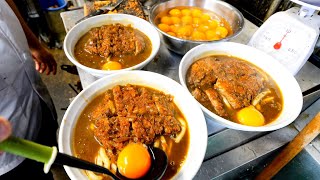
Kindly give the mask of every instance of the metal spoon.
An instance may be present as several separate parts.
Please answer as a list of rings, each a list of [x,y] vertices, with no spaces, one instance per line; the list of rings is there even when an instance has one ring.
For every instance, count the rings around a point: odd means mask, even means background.
[[[63,153],[57,152],[57,147],[51,147],[42,145],[34,142],[19,138],[15,137],[9,137],[8,139],[0,143],[0,150],[3,151],[20,156],[40,162],[45,163],[45,169],[49,170],[52,164],[64,165],[68,166],[96,172],[106,174],[117,180],[120,179],[129,179],[121,175],[118,171],[115,175],[109,170],[101,166],[95,164],[72,156]],[[148,150],[152,158],[152,164],[150,169],[147,174],[140,179],[160,179],[164,174],[166,170],[168,163],[168,159],[164,151],[158,148],[152,147],[148,147]]]

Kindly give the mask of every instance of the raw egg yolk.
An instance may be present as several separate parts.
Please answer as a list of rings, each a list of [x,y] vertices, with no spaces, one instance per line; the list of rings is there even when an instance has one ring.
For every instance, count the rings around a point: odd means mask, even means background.
[[[150,169],[151,165],[151,157],[146,147],[145,148],[142,144],[134,143],[129,143],[120,153],[118,157],[117,164],[119,172],[124,176],[131,179],[135,179],[143,177],[148,171]]]
[[[170,30],[170,26],[166,24],[161,23],[161,24],[158,25],[158,28],[163,31],[166,32],[168,32]]]
[[[102,70],[118,70],[122,68],[122,66],[119,62],[113,61],[110,61],[106,62],[104,65],[103,63]]]
[[[237,112],[237,118],[240,123],[244,125],[253,126],[263,126],[265,124],[265,120],[263,115],[253,106],[250,106],[246,107]]]
[[[169,11],[169,14],[172,16],[180,17],[181,15],[181,11],[178,9],[173,9]]]

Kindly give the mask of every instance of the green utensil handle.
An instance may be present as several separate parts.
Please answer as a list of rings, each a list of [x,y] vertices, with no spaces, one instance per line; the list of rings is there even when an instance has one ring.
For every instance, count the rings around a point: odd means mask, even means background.
[[[57,152],[57,148],[55,147],[51,147],[43,145],[27,140],[11,136],[11,137],[0,143],[0,151],[4,151],[13,154],[20,156],[40,162],[45,163],[44,171],[47,173],[55,159]]]

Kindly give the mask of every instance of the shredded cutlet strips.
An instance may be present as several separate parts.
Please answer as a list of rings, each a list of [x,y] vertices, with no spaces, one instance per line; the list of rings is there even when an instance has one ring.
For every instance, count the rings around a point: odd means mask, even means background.
[[[100,104],[96,106],[95,110],[93,111],[92,112],[90,115],[94,119],[99,119],[101,118],[114,116],[116,112],[115,106],[113,102],[112,94],[109,92],[105,92],[102,100]]]
[[[110,151],[106,151],[112,162],[116,162],[117,156],[120,151],[119,150],[123,149],[127,143],[123,143],[130,141],[130,124],[127,117],[112,117],[110,118],[103,118],[96,120],[95,124],[96,128],[95,127],[94,132],[95,136],[98,140],[103,146],[105,148],[109,150]]]
[[[231,59],[222,59],[218,56],[208,56],[197,61],[192,65],[188,73],[189,75],[187,81],[193,91],[192,93],[196,99],[200,102],[205,102],[209,100],[214,108],[214,112],[222,116],[226,114],[220,110],[222,106],[221,107],[220,100],[222,103],[222,96],[225,101],[230,104],[233,109],[238,109],[249,105],[254,97],[262,90],[264,86],[264,82],[263,78],[254,67],[252,67],[246,63],[247,62]],[[211,88],[215,89],[219,96],[217,96],[212,90],[206,91]],[[201,97],[204,94],[208,99]],[[219,98],[214,101],[215,97]],[[202,93],[201,90],[205,92],[205,93]]]
[[[196,88],[190,93],[195,97],[193,98],[197,99],[200,103],[203,102],[209,101],[209,100],[205,93],[200,90],[202,89]]]
[[[124,0],[124,2],[120,4],[120,6],[116,9],[118,14],[119,13],[130,14],[138,17],[144,19],[146,19],[146,17],[143,10],[139,0]]]
[[[213,86],[217,79],[214,73],[214,72],[213,68],[216,66],[215,61],[215,59],[211,58],[207,57],[209,58],[204,58],[201,60],[197,61],[194,63],[192,65],[189,71],[189,75],[187,79],[188,83],[196,87],[204,88],[211,87]]]
[[[173,112],[171,108],[169,108],[169,103],[167,102],[172,102],[172,100],[171,96],[164,96],[160,94],[153,94],[153,97],[152,97],[154,101],[158,111],[160,115],[173,116]]]
[[[142,87],[140,93],[141,93],[140,96],[141,97],[140,102],[136,104],[139,110],[139,114],[143,114],[147,113],[152,115],[156,115],[158,114],[158,110],[154,101],[153,96],[145,87]]]
[[[264,87],[263,83],[263,79],[259,73],[253,68],[252,68],[246,63],[242,61],[235,61],[230,59],[223,62],[220,66],[221,67],[217,72],[216,70],[216,75],[218,79],[214,87],[221,95],[225,97],[234,109],[238,109],[250,105],[252,100]]]
[[[113,103],[115,107],[116,111],[111,117],[106,115],[106,113],[99,111],[104,115],[95,121],[95,127],[94,134],[97,139],[107,150],[107,152],[113,163],[117,159],[118,153],[122,150],[124,146],[130,142],[139,142],[147,144],[151,144],[157,136],[164,135],[169,135],[169,136],[178,134],[181,130],[181,124],[174,116],[174,111],[173,97],[157,91],[138,86],[127,85],[125,86],[115,86],[112,90],[108,91],[110,96],[108,96],[113,98]],[[110,107],[105,109],[112,109],[109,103],[100,104],[109,106]]]
[[[140,116],[132,122],[132,133],[135,142],[141,142],[147,144],[151,144],[155,137],[155,132],[152,126],[153,126],[153,116]]]
[[[111,54],[117,56],[130,54],[132,55],[136,55],[140,53],[145,49],[145,45],[144,38],[140,35],[138,31],[134,29],[129,25],[125,26],[119,23],[115,23],[117,24],[105,25],[100,27],[94,28],[89,31],[92,37],[87,41],[84,47],[85,51],[89,53],[108,58]]]
[[[226,111],[222,100],[218,92],[212,88],[208,88],[210,89],[205,90],[205,92],[209,99],[211,103],[218,115],[223,117],[227,117],[228,115]]]
[[[238,109],[244,106],[246,106],[250,105],[250,98],[247,97],[246,93],[246,89],[241,85],[240,84],[233,81],[231,82],[227,80],[223,79],[218,79],[214,87],[217,91],[225,97],[234,109]]]

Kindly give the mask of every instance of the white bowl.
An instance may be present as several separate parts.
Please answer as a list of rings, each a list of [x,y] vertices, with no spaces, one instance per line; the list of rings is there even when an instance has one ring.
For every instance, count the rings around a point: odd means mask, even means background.
[[[116,73],[98,80],[92,84],[87,88],[77,95],[68,108],[64,116],[60,127],[58,140],[59,146],[59,151],[67,154],[72,155],[71,145],[74,127],[81,113],[90,101],[99,94],[117,85],[125,85],[129,83],[132,84],[145,86],[153,88],[174,96],[174,101],[185,117],[187,121],[190,135],[190,140],[188,153],[184,164],[181,168],[179,172],[175,175],[173,179],[190,179],[195,176],[201,165],[206,151],[207,143],[207,129],[205,119],[203,113],[195,100],[186,89],[185,89],[177,82],[165,76],[155,73],[144,71],[128,71],[126,72]],[[64,166],[65,169],[69,177],[74,180],[88,179],[81,170]]]
[[[283,100],[283,109],[279,117],[272,122],[266,125],[258,127],[247,126],[236,123],[223,118],[217,115],[198,103],[204,112],[206,117],[215,121],[226,127],[239,130],[250,131],[272,131],[286,126],[295,120],[301,111],[303,101],[301,90],[296,80],[286,68],[272,57],[261,51],[252,47],[242,44],[230,42],[221,42],[214,44],[197,46],[189,51],[182,59],[179,66],[179,79],[182,85],[187,89],[186,78],[187,71],[192,63],[199,59],[199,58],[213,54],[227,54],[246,60],[260,68],[272,77],[282,92]]]
[[[107,75],[117,72],[132,70],[137,69],[141,69],[149,63],[156,55],[159,50],[160,46],[160,38],[158,33],[156,29],[148,22],[142,19],[132,15],[122,14],[104,14],[89,18],[75,25],[67,34],[65,38],[63,47],[65,53],[68,58],[73,64],[96,77],[100,78]],[[109,24],[113,24],[116,23],[120,23],[124,25],[131,25],[132,27],[137,29],[146,35],[150,39],[152,46],[152,50],[150,55],[147,59],[140,63],[134,66],[127,68],[119,70],[100,70],[88,67],[83,65],[78,62],[74,56],[74,48],[79,39],[93,27],[98,27]]]

